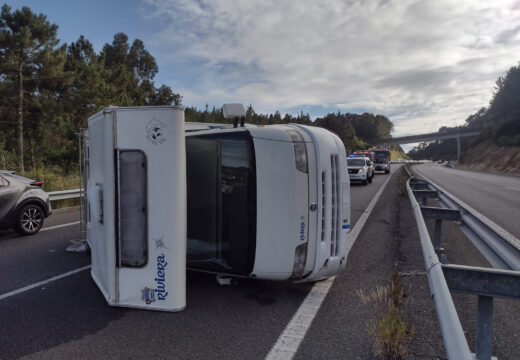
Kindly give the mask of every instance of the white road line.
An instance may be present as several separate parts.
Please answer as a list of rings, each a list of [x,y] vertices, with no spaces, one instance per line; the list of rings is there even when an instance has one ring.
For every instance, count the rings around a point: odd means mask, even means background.
[[[44,231],[51,230],[55,229],[69,226],[76,225],[80,223],[80,221],[78,221],[74,222],[60,225],[53,226],[44,228],[40,230],[40,232]]]
[[[266,357],[266,360],[289,360],[293,358],[319,310],[336,277],[332,277],[324,281],[316,282],[307,296]],[[392,176],[389,176],[385,181],[350,232],[347,244],[347,256],[365,224],[369,216],[387,185]]]
[[[88,269],[91,268],[91,264],[86,266],[82,267],[54,277],[38,282],[10,292],[0,295],[0,300],[22,293],[27,291],[41,286],[63,278],[67,277]]]

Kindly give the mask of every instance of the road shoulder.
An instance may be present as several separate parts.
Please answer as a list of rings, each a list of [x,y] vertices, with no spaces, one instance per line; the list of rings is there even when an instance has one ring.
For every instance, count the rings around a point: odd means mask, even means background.
[[[320,358],[341,359],[370,359],[375,358],[372,352],[373,343],[366,331],[367,322],[373,319],[373,307],[363,304],[356,290],[362,290],[365,294],[379,287],[388,285],[393,271],[397,269],[401,276],[407,302],[404,309],[409,321],[415,327],[415,335],[410,345],[408,359],[436,359],[445,357],[434,306],[430,294],[415,223],[407,197],[398,195],[397,172],[395,172],[386,189],[349,254],[346,268],[338,275],[334,284],[307,335],[299,349],[295,359],[315,359]]]

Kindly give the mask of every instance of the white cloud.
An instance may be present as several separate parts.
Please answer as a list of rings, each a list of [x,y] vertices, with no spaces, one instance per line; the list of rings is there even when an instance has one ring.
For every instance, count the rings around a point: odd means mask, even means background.
[[[173,89],[183,94],[186,103],[218,105],[226,101],[241,101],[268,112],[308,106],[339,107],[344,111],[355,108],[388,115],[395,125],[395,135],[425,131],[434,131],[443,125],[460,125],[470,115],[489,102],[496,78],[520,60],[520,8],[515,1],[482,2],[471,0],[446,1],[304,0],[295,1],[265,0],[236,1],[232,0],[144,0],[146,13],[150,20],[163,23],[163,29],[155,38],[154,54],[159,50],[161,58],[169,55],[169,64],[190,72],[192,82]]]

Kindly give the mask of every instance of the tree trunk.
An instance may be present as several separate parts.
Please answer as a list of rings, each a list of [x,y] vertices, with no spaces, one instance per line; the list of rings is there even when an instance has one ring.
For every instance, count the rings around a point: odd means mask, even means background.
[[[19,168],[22,173],[25,171],[24,166],[24,155],[23,132],[23,104],[24,100],[23,85],[23,75],[22,71],[23,67],[23,62],[20,62],[18,72],[18,86],[19,84],[18,92],[19,92],[17,128],[18,132],[18,146],[19,164]]]
[[[31,133],[31,131],[27,130],[27,126],[25,130],[26,134],[26,137],[28,141],[29,147],[30,156],[31,162],[31,170],[34,171],[35,169],[35,161],[34,148]]]

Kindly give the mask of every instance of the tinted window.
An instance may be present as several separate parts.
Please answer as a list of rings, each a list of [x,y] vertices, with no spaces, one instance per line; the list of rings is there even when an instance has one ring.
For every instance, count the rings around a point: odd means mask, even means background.
[[[146,159],[144,154],[140,151],[132,151],[126,150],[120,152],[119,159],[119,216],[120,248],[120,262],[122,266],[133,267],[137,267],[144,266],[147,262],[148,249],[147,240],[147,185],[146,181],[147,175]]]
[[[188,266],[211,270],[225,270],[232,273],[249,274],[253,268],[254,259],[256,224],[256,189],[253,145],[250,134],[246,131],[238,132],[186,137],[187,149],[188,228]]]
[[[364,166],[365,164],[365,160],[363,159],[357,158],[351,158],[347,159],[348,166]]]
[[[12,177],[16,180],[18,180],[25,183],[29,183],[29,184],[35,181],[36,180],[31,179],[15,174],[10,174],[8,175]]]

